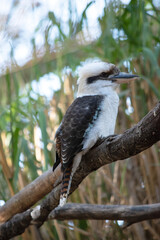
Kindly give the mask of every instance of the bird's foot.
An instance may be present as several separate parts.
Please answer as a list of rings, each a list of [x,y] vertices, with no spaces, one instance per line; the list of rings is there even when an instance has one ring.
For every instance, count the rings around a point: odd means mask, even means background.
[[[97,147],[105,141],[105,138],[101,137],[102,138],[99,138],[95,144],[92,148],[93,148]]]
[[[116,139],[118,135],[116,134],[112,134],[114,135],[110,135],[105,139],[107,142],[111,142]]]
[[[116,139],[118,135],[116,134],[112,134],[114,135],[110,135],[107,137],[103,137],[99,138],[93,147],[93,148],[97,147],[105,141],[110,142],[111,142]]]

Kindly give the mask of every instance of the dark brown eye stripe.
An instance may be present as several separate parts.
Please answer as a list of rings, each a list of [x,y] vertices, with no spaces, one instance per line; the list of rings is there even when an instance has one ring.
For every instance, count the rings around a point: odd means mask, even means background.
[[[115,66],[113,66],[110,70],[106,72],[102,72],[101,74],[94,76],[88,77],[87,80],[87,84],[90,84],[98,80],[107,80],[107,78],[111,75],[118,74],[120,72],[118,68]]]
[[[109,76],[110,75],[114,73],[111,71],[107,72],[103,72],[100,74],[96,76],[94,76],[87,78],[87,84],[90,84],[98,80],[107,80],[107,79]]]

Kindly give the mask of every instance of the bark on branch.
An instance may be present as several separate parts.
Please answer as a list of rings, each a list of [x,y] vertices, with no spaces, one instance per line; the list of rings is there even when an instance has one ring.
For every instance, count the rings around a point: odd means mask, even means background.
[[[91,172],[106,164],[119,160],[123,160],[124,159],[135,155],[150,147],[155,143],[160,140],[160,101],[138,124],[124,132],[124,133],[113,138],[108,138],[104,140],[97,146],[92,149],[83,157],[80,165],[78,169],[73,178],[72,185],[70,193],[74,191],[86,176]],[[15,215],[17,213],[25,211],[39,200],[49,192],[52,191],[42,203],[41,206],[38,220],[41,225],[51,211],[58,205],[60,187],[61,177],[60,168],[57,168],[54,174],[51,169],[38,178],[9,200],[4,206],[0,208],[0,222],[3,222]],[[1,229],[0,231],[0,237],[1,235]],[[54,189],[52,189],[54,184]]]
[[[55,219],[60,220],[70,220],[77,219],[82,220],[86,219],[95,220],[124,220],[123,228],[129,226],[134,223],[140,222],[140,221],[160,218],[160,203],[155,204],[141,205],[130,206],[124,205],[107,205],[85,204],[81,204],[69,203],[64,206],[56,208],[50,213],[47,220],[51,220]],[[23,233],[24,229],[29,226],[31,220],[31,210],[27,210],[27,211],[21,214],[16,214],[11,220],[4,224],[0,226],[0,240],[6,240],[12,237]],[[36,225],[36,222],[32,223]]]
[[[128,206],[126,205],[107,205],[85,204],[81,204],[69,203],[61,207],[56,208],[48,215],[48,220],[54,219],[63,220],[70,220],[77,219],[82,220],[86,219],[103,220],[123,220],[128,222],[133,223],[145,220],[160,218],[160,203],[155,204],[141,205]]]

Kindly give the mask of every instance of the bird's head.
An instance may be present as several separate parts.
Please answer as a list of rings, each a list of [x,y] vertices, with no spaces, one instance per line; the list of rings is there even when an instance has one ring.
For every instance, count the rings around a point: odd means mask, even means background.
[[[104,94],[108,94],[110,90],[111,91],[115,90],[118,85],[122,83],[127,83],[138,78],[138,76],[132,74],[120,72],[120,71],[114,64],[103,62],[94,62],[92,63],[87,64],[80,69],[78,82],[78,96],[91,95]]]

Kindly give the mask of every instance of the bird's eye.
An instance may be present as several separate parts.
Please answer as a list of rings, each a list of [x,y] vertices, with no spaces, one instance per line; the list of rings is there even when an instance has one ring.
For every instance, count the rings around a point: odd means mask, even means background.
[[[111,74],[104,72],[103,71],[100,75],[102,76],[100,77],[106,78]]]
[[[102,76],[106,76],[107,75],[106,72],[102,72],[101,75]]]

